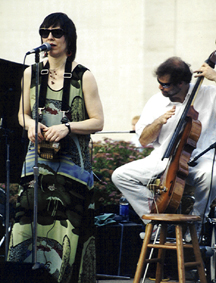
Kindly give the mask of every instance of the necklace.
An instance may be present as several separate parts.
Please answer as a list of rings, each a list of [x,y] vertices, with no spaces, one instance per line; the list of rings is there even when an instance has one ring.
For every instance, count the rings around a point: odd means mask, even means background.
[[[57,70],[61,68],[65,63],[65,61],[63,64],[58,67],[54,69],[49,69],[49,75],[51,82],[52,85],[55,84],[55,80],[57,80],[57,76],[58,76]]]

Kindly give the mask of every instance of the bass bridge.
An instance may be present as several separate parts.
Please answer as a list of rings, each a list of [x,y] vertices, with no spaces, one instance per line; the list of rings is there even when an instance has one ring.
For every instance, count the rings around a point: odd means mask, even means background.
[[[161,184],[161,180],[160,179],[156,179],[152,182],[154,183],[151,183],[147,186],[150,191],[153,191],[151,192],[155,195],[161,195],[163,193],[167,192],[168,190],[166,187]]]

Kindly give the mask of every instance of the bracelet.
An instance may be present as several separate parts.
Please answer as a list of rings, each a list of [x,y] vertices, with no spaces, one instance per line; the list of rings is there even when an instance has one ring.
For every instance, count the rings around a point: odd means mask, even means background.
[[[71,132],[70,124],[68,122],[64,124],[66,125],[65,126],[68,128],[69,132],[68,134],[72,133]]]

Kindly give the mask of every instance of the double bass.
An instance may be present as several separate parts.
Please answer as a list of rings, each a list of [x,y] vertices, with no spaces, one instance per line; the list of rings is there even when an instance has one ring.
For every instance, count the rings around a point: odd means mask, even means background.
[[[197,80],[179,121],[176,127],[166,150],[162,158],[168,158],[168,163],[165,170],[160,178],[157,178],[153,183],[148,186],[154,195],[154,200],[151,209],[151,213],[175,213],[179,206],[182,198],[185,186],[185,181],[188,175],[189,171],[188,163],[190,159],[192,152],[196,147],[201,131],[202,126],[198,118],[199,113],[193,107],[196,96],[203,81],[204,77],[200,76]],[[216,61],[216,51],[214,51],[205,62],[211,67],[214,68]]]

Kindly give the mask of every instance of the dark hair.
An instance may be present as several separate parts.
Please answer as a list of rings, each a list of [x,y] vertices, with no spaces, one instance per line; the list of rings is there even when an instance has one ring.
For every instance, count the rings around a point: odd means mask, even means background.
[[[158,67],[155,71],[155,75],[159,78],[165,75],[170,75],[170,82],[175,85],[182,82],[190,83],[192,77],[192,73],[188,64],[187,64],[178,57],[172,57],[170,58],[169,58]]]
[[[40,28],[46,28],[60,26],[65,32],[65,37],[67,45],[67,48],[68,58],[71,62],[72,61],[75,59],[76,53],[76,41],[77,39],[76,28],[73,22],[72,21],[66,14],[62,13],[58,12],[60,13],[53,13],[47,16],[44,20],[40,26]]]

